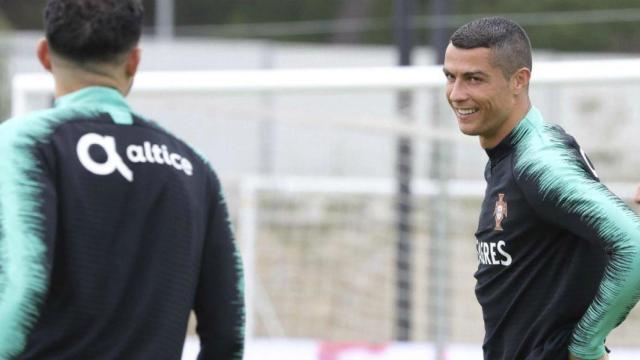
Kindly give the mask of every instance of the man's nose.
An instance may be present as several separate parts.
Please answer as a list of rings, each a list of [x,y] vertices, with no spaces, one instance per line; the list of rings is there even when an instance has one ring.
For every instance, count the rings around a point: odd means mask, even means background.
[[[449,84],[448,99],[449,101],[454,102],[460,102],[466,100],[468,96],[464,86],[460,80],[455,80],[455,81]]]

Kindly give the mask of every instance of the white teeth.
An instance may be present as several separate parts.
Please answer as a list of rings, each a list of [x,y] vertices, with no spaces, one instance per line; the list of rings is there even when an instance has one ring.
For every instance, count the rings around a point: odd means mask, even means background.
[[[461,115],[469,115],[478,111],[478,109],[477,108],[463,109],[460,108],[456,111]]]

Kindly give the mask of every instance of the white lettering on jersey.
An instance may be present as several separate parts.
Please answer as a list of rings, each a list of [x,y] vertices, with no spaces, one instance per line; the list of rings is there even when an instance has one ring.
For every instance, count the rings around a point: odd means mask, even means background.
[[[506,245],[505,241],[501,240],[496,243],[494,242],[477,242],[477,247],[478,259],[481,264],[490,265],[497,265],[508,266],[512,264],[512,258],[510,254],[503,249]]]
[[[103,136],[93,133],[88,133],[81,137],[77,144],[76,149],[79,160],[84,167],[89,171],[97,175],[108,175],[118,170],[124,178],[130,182],[133,182],[133,173],[124,162],[116,150],[116,145],[114,137],[110,136]],[[100,146],[105,152],[107,156],[107,160],[103,163],[96,162],[90,155],[89,150],[91,146]]]
[[[506,245],[505,241],[499,241],[498,244],[498,251],[504,258],[505,259],[500,261],[501,265],[507,266],[511,265],[512,261],[512,259],[511,255],[504,250],[504,246]]]
[[[133,181],[133,173],[125,163],[117,151],[115,138],[111,136],[104,136],[93,133],[89,133],[82,136],[79,140],[76,149],[78,157],[82,165],[89,171],[97,175],[108,175],[117,170],[125,179],[131,182]],[[146,141],[141,145],[130,144],[126,149],[126,156],[131,163],[165,164],[183,172],[188,176],[192,176],[193,172],[193,167],[190,161],[186,158],[176,153],[170,153],[166,145],[157,145]],[[100,146],[105,152],[107,156],[107,160],[103,163],[96,162],[90,155],[89,150],[91,146]]]
[[[145,142],[141,145],[129,145],[126,150],[127,156],[130,161],[134,163],[152,163],[163,164],[171,166],[178,170],[182,171],[186,174],[190,176],[193,174],[193,168],[191,163],[187,158],[175,153],[169,153],[168,149],[166,145],[161,145],[161,146],[147,142]]]

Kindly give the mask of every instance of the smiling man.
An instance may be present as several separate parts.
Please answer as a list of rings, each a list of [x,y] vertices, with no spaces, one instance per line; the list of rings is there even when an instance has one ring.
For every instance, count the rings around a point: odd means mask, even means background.
[[[452,36],[445,55],[444,72],[447,79],[446,96],[455,114],[462,133],[478,137],[489,158],[485,171],[487,186],[476,233],[478,257],[476,296],[482,308],[485,325],[483,351],[485,360],[523,360],[607,359],[605,340],[611,330],[623,321],[640,296],[640,220],[624,203],[601,184],[592,165],[576,141],[561,128],[544,121],[539,110],[530,104],[528,90],[532,67],[530,42],[523,28],[509,20],[495,17],[476,20],[462,26]]]

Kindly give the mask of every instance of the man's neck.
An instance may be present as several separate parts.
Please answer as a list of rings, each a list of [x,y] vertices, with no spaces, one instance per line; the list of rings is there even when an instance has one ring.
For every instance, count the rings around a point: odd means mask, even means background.
[[[59,58],[55,63],[52,73],[55,80],[55,97],[57,98],[90,86],[101,86],[113,88],[117,90],[124,95],[128,93],[131,83],[120,74],[117,67],[113,67],[109,65],[81,64],[76,64]]]
[[[57,98],[77,91],[87,87],[94,86],[100,86],[112,88],[117,90],[124,95],[127,94],[117,84],[117,82],[111,81],[104,81],[101,79],[61,79],[54,75],[55,81],[55,97]]]
[[[531,103],[528,97],[525,99],[523,99],[521,103],[517,106],[516,106],[507,120],[499,130],[492,136],[488,138],[480,136],[480,144],[483,149],[489,149],[494,147],[498,145],[503,139],[507,137],[510,133],[528,113],[531,107]]]

